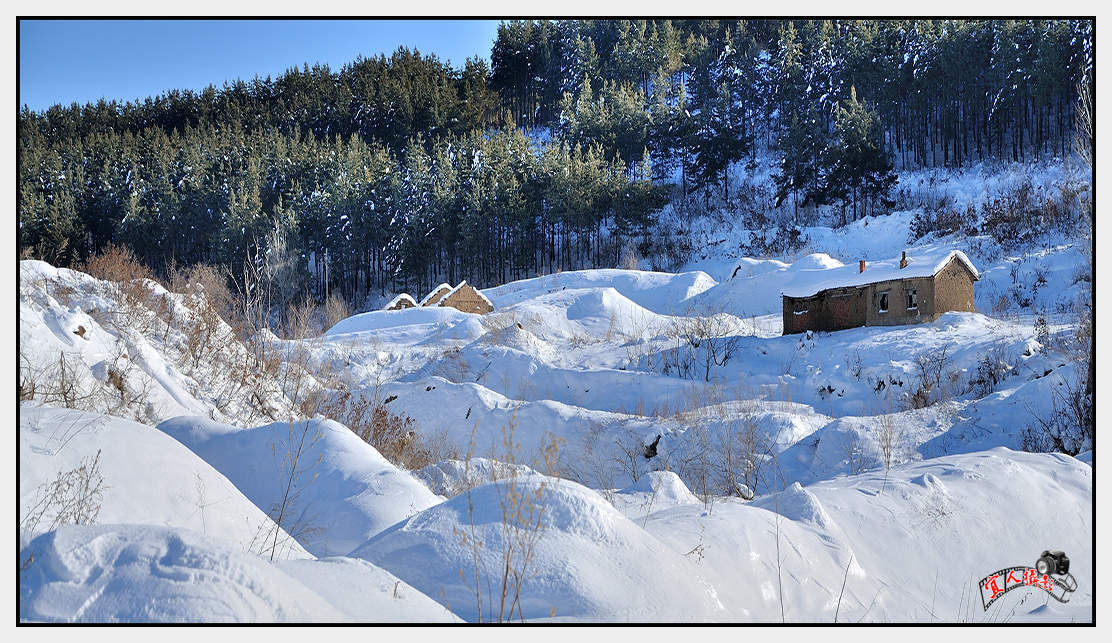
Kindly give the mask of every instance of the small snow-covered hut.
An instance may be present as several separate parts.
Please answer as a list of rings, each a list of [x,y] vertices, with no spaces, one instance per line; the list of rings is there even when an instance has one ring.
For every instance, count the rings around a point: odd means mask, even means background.
[[[439,298],[437,306],[442,307],[450,307],[468,313],[483,314],[493,311],[494,307],[491,301],[479,291],[463,281]]]
[[[413,297],[406,293],[401,293],[389,302],[389,303],[381,309],[387,311],[399,310],[407,308],[414,308],[418,306],[417,302]]]
[[[453,290],[451,286],[447,283],[441,283],[422,299],[418,306],[425,307],[430,307],[438,305],[439,301],[449,292]]]

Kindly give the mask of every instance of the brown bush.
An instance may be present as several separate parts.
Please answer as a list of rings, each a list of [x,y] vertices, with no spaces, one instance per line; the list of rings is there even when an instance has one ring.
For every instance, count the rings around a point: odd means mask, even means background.
[[[373,447],[384,457],[395,465],[412,471],[449,459],[458,459],[460,455],[459,449],[448,439],[447,432],[423,431],[415,419],[403,414],[396,414],[389,411],[386,403],[343,387],[320,399],[315,411],[344,425]]]
[[[227,283],[227,269],[221,266],[214,266],[202,263],[193,265],[187,270],[179,272],[175,270],[171,271],[169,289],[173,292],[181,294],[192,294],[199,291],[195,286],[200,286],[199,292],[203,292],[209,304],[223,317],[228,317],[233,307],[233,299]]]
[[[138,261],[128,248],[109,244],[98,254],[91,256],[82,268],[84,272],[107,283],[109,296],[117,300],[117,310],[104,312],[104,322],[120,327],[133,328],[143,332],[149,331],[152,317],[146,307],[154,288],[154,277],[150,269]]]
[[[342,320],[350,317],[352,313],[346,301],[340,296],[333,292],[327,299],[324,304],[324,320],[323,329],[326,331]]]
[[[101,252],[90,257],[81,270],[94,277],[106,281],[121,283],[132,281],[138,279],[153,279],[153,274],[149,268],[138,261],[128,248],[109,244]]]

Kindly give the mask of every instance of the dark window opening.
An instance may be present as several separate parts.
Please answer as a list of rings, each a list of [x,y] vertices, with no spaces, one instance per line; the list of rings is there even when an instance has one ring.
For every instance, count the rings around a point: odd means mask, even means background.
[[[888,292],[880,293],[879,308],[879,312],[883,313],[887,312],[889,308],[888,297]]]
[[[910,311],[910,309],[917,309],[917,296],[916,289],[908,289],[907,294],[907,307]]]

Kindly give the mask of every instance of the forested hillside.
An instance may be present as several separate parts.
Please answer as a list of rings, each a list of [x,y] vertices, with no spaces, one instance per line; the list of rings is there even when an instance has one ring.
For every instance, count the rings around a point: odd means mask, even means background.
[[[493,44],[490,67],[476,58],[459,70],[404,47],[389,57],[359,59],[334,72],[326,66],[292,68],[279,78],[242,80],[198,92],[172,90],[139,103],[100,102],[19,113],[19,256],[74,267],[110,244],[126,246],[161,276],[200,263],[220,266],[233,287],[271,303],[280,317],[291,302],[338,294],[356,306],[392,291],[422,293],[436,283],[464,279],[483,287],[560,270],[617,266],[628,257],[663,252],[658,212],[683,220],[718,208],[758,222],[789,214],[794,225],[818,212],[837,212],[837,224],[890,211],[898,171],[927,167],[958,168],[984,162],[1037,160],[1072,153],[1078,117],[1091,111],[1093,20],[991,21],[606,21],[507,21]],[[755,197],[730,169],[770,163],[772,185]]]

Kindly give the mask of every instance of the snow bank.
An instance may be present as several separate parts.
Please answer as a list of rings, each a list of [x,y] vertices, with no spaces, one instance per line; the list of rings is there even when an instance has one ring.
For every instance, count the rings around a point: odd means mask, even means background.
[[[192,531],[140,525],[90,525],[62,527],[32,540],[20,557],[34,554],[33,563],[20,575],[19,618],[26,621],[101,623],[133,622],[154,623],[236,623],[345,622],[351,619],[310,590],[258,556],[247,553],[225,541]]]
[[[572,482],[535,475],[509,482],[489,483],[413,517],[378,536],[351,554],[379,565],[445,605],[468,622],[498,617],[503,550],[519,531],[502,523],[506,484],[528,498],[544,485],[542,529],[535,543],[531,565],[511,564],[519,572],[524,572],[520,601],[512,617],[538,621],[657,622],[692,622],[731,619],[719,602],[713,588],[700,576],[699,569],[681,555],[669,551],[637,525],[625,518],[593,491]],[[481,547],[467,545],[481,541]]]
[[[20,520],[25,521],[28,510],[44,498],[41,485],[53,482],[59,474],[78,468],[85,459],[92,460],[99,453],[98,469],[103,479],[105,488],[96,520],[101,523],[143,524],[189,529],[221,539],[241,550],[259,551],[259,534],[268,530],[269,519],[226,477],[174,439],[154,428],[119,418],[23,403],[19,415],[19,448]],[[310,558],[309,554],[298,545],[292,543],[287,555],[293,558]],[[37,530],[46,530],[50,522],[40,521]],[[52,520],[53,512],[48,512],[47,519]]]
[[[331,557],[317,560],[295,560],[277,562],[277,568],[324,598],[353,621],[363,623],[450,623],[461,622],[450,611],[388,572],[363,560],[343,557]]]
[[[1093,580],[1092,468],[1072,458],[1056,454],[1025,454],[999,448],[979,453],[938,458],[893,467],[886,477],[883,469],[789,489],[748,503],[720,498],[710,506],[682,505],[652,514],[644,523],[646,530],[673,551],[699,559],[698,567],[714,586],[725,608],[745,620],[780,622],[802,623],[839,623],[924,622],[1001,623],[1008,622],[1090,622],[1094,619]],[[1079,586],[1067,604],[1058,604],[1038,589],[1014,590],[984,612],[976,585],[982,577],[1013,565],[1032,565],[1045,548],[1066,551]]]
[[[649,514],[682,505],[698,505],[703,506],[703,502],[689,490],[678,475],[670,471],[651,471],[640,477],[638,481],[610,495],[609,499],[616,508],[633,521],[645,518]]]
[[[432,326],[454,322],[475,316],[450,308],[428,307],[419,307],[392,311],[381,310],[362,313],[343,319],[328,330],[325,335],[330,337],[347,334],[410,326]]]
[[[369,538],[401,520],[441,501],[410,474],[398,469],[344,426],[329,420],[275,423],[250,429],[240,429],[201,418],[183,417],[162,422],[157,428],[173,437],[224,474],[257,506],[270,511],[286,499],[288,530],[304,542],[307,550],[321,557],[346,554]]]
[[[677,308],[681,302],[714,286],[716,282],[702,270],[676,274],[612,269],[600,269],[557,273],[537,278],[522,280],[482,291],[496,304],[496,309],[503,309],[533,298],[567,289],[611,287],[639,306],[660,314],[666,314]]]

